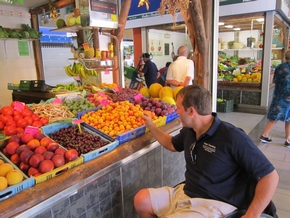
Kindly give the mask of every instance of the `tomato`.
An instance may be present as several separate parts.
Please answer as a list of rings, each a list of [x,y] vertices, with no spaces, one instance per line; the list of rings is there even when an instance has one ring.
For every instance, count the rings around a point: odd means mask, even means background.
[[[10,116],[7,116],[0,114],[0,121],[5,124],[10,120],[10,117],[12,118],[13,121],[13,117],[12,116],[8,117]]]
[[[13,115],[13,116],[18,115],[22,116],[20,111],[14,110]]]
[[[6,122],[6,126],[12,126],[16,127],[17,125],[15,121],[14,120],[10,120]]]
[[[26,116],[23,118],[27,121],[28,125],[32,125],[33,121],[32,117],[28,116]]]
[[[21,119],[23,119],[23,118],[21,114],[16,114],[16,116],[15,114],[13,118],[15,122],[16,122]]]
[[[9,116],[13,115],[14,109],[10,106],[5,106],[1,108],[1,113],[4,115],[11,115]]]
[[[29,109],[23,109],[25,110],[21,111],[21,114],[23,117],[30,116],[33,114],[31,110]]]
[[[0,130],[3,130],[5,126],[3,122],[1,120],[0,122]]]
[[[23,118],[24,119],[19,119],[17,122],[17,126],[23,128],[25,128],[28,124],[27,120]]]
[[[9,136],[17,134],[17,130],[16,127],[12,126],[6,126],[5,129],[5,134],[9,135]]]
[[[49,123],[49,119],[45,117],[43,117],[39,120],[41,121],[43,125],[45,125]]]
[[[32,114],[31,116],[34,121],[36,121],[40,120],[40,117],[36,114]]]
[[[24,133],[24,129],[22,127],[18,127],[16,128],[17,130],[17,134],[20,133]]]
[[[32,126],[37,127],[39,128],[43,126],[42,122],[39,120],[35,120],[34,122],[33,120]]]

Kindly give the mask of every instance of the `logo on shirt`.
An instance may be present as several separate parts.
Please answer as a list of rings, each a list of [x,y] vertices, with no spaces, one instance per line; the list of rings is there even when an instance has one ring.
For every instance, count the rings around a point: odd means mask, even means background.
[[[210,153],[212,153],[216,152],[216,147],[215,146],[204,142],[203,146],[204,150]]]

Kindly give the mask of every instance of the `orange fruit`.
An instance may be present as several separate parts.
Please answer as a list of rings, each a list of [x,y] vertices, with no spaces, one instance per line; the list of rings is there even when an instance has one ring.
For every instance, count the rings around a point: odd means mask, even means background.
[[[5,163],[1,158],[0,161],[0,166],[4,163]]]
[[[7,173],[11,170],[13,170],[13,166],[12,165],[8,163],[5,163],[1,165],[0,168],[0,176],[4,176],[5,177]]]
[[[11,170],[7,173],[6,178],[9,186],[10,184],[10,186],[13,185],[20,183],[23,179],[23,177],[22,173],[17,170],[13,169],[14,170]]]
[[[0,191],[5,189],[6,187],[7,189],[8,184],[7,179],[5,177],[1,176],[0,177]]]

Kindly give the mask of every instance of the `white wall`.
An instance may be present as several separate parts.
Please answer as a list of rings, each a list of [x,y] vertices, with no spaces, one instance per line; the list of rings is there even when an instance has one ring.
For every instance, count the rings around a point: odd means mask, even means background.
[[[186,45],[190,49],[192,49],[192,47],[188,40],[187,36],[183,33],[167,31],[160,30],[150,29],[148,35],[148,50],[145,52],[151,53],[151,47],[153,42],[155,50],[153,52],[153,57],[152,61],[157,65],[158,69],[159,69],[165,66],[166,62],[172,62],[171,54],[172,50],[172,46],[171,43],[173,43],[174,47],[174,51],[177,56],[177,50],[179,46]],[[169,55],[165,55],[164,52],[164,43],[169,43]],[[160,53],[155,49],[159,46],[159,42],[162,49]]]
[[[0,100],[0,105],[4,106],[10,104],[12,101],[12,91],[7,89],[7,83],[11,82],[14,83],[19,83],[20,80],[36,80],[36,71],[33,51],[32,46],[32,42],[27,43],[29,46],[30,56],[19,56],[18,51],[18,40],[7,40],[5,41],[0,39],[0,91],[1,95]],[[21,28],[22,23],[30,24],[30,15],[27,8],[17,7],[1,5],[1,10],[4,13],[0,13],[0,25],[4,28]]]

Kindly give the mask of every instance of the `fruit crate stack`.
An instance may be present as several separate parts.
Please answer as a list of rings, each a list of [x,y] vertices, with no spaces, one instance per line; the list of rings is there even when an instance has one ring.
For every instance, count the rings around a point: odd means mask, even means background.
[[[234,99],[227,100],[225,99],[220,100],[222,101],[217,101],[217,112],[221,112],[225,113],[232,112],[234,107]]]

